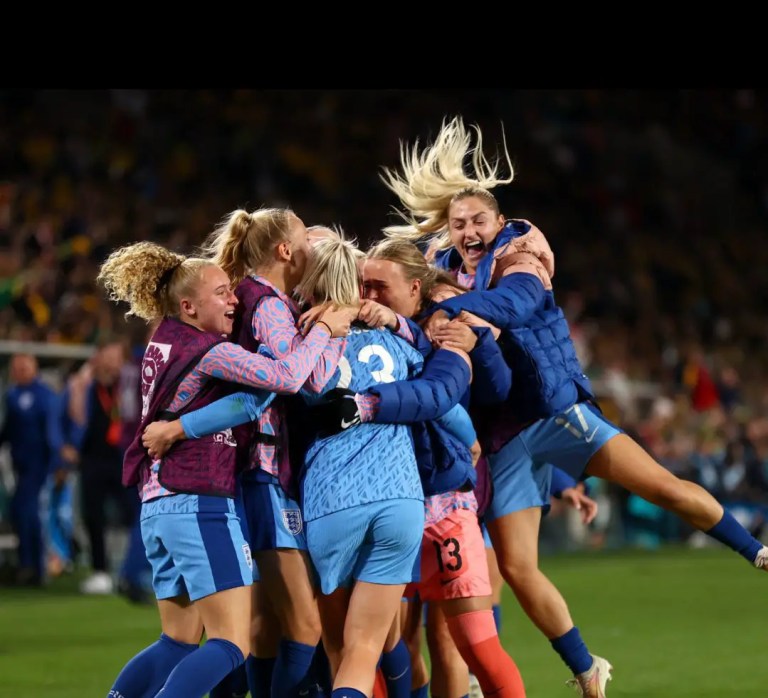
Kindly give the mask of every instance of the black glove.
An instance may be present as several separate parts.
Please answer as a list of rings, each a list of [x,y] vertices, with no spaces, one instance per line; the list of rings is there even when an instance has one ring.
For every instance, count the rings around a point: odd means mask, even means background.
[[[339,433],[349,428],[361,424],[361,416],[355,400],[356,392],[342,388],[336,388],[327,392],[321,402],[311,408],[312,423],[317,430],[317,435],[322,439]]]

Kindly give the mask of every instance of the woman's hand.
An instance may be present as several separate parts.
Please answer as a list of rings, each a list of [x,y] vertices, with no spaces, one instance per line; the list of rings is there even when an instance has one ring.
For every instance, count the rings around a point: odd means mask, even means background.
[[[327,324],[331,330],[332,337],[346,337],[349,332],[351,323],[357,318],[359,310],[358,306],[348,306],[339,308],[332,305],[326,309],[320,317],[319,320]]]
[[[330,308],[332,304],[329,301],[312,307],[303,313],[299,318],[297,322],[297,326],[302,334],[306,335],[313,325],[323,314],[326,310]]]
[[[434,342],[434,334],[437,330],[437,329],[446,324],[450,321],[445,311],[443,310],[438,310],[429,316],[423,326],[424,332],[430,340]]]
[[[449,347],[460,349],[467,353],[471,352],[474,348],[478,341],[477,336],[467,324],[458,320],[453,320],[437,327],[433,333],[433,341],[439,346],[448,348]]]
[[[396,313],[388,307],[374,301],[366,299],[362,303],[358,315],[358,319],[372,328],[381,328],[386,327],[392,330],[397,330],[399,322]]]
[[[561,499],[580,512],[582,522],[586,525],[592,522],[598,514],[598,503],[585,494],[581,486],[564,489],[561,495]]]
[[[466,311],[461,311],[457,318],[455,318],[473,327],[489,327],[495,340],[498,340],[501,331],[495,326],[479,317]]]
[[[142,434],[142,443],[148,450],[150,456],[153,460],[157,460],[164,456],[171,447],[176,441],[185,439],[186,435],[181,425],[181,421],[177,419],[169,422],[163,421],[156,421],[148,425]]]

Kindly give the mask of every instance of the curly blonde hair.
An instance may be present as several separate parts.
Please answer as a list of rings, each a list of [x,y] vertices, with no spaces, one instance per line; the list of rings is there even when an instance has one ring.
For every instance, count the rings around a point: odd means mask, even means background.
[[[449,120],[444,119],[439,133],[434,142],[421,150],[418,138],[410,148],[402,140],[400,144],[401,173],[384,166],[380,177],[385,185],[396,195],[405,210],[395,212],[405,221],[405,225],[386,226],[383,230],[385,236],[409,240],[417,240],[432,236],[438,238],[438,246],[449,246],[447,231],[449,207],[455,201],[472,196],[478,196],[491,206],[495,213],[499,213],[498,203],[491,190],[497,186],[510,183],[514,176],[514,169],[504,140],[504,160],[510,174],[505,178],[499,174],[502,163],[500,156],[490,161],[483,153],[482,131],[478,125],[471,125],[477,139],[473,147],[471,132],[467,130],[461,118],[457,116]],[[464,169],[464,160],[470,153],[473,173],[467,174]]]
[[[134,315],[150,322],[179,314],[179,304],[182,297],[189,295],[200,278],[203,268],[215,265],[211,260],[180,255],[152,242],[139,242],[122,247],[112,252],[100,268],[97,281],[103,284],[110,300],[129,303],[129,309],[125,316]]]

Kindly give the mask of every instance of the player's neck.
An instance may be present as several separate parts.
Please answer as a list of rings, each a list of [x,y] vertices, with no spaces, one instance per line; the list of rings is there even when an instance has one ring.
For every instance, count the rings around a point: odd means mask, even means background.
[[[294,290],[288,288],[289,284],[287,270],[283,266],[276,264],[267,269],[262,269],[256,272],[258,276],[260,276],[271,283],[278,290],[287,295]]]

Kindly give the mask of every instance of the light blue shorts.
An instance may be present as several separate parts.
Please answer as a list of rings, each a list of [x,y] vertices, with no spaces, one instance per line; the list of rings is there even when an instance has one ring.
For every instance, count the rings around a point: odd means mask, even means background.
[[[353,580],[390,585],[405,584],[418,578],[419,553],[424,530],[425,514],[423,501],[412,499],[397,499],[359,505],[333,513],[307,523],[307,541],[310,555],[319,577],[322,594],[330,594],[338,588],[352,586]]]
[[[152,567],[153,587],[157,599],[166,599],[186,594],[192,601],[226,589],[250,585],[252,577],[250,548],[244,537],[233,499],[222,497],[181,494],[161,497],[141,505],[141,530],[147,558]]]
[[[589,403],[578,403],[563,413],[549,418],[539,420],[521,432],[496,453],[489,456],[489,462],[494,491],[493,498],[484,517],[490,521],[514,512],[533,507],[545,507],[549,505],[552,465],[556,466],[578,480],[583,474],[590,459],[607,441],[622,432]]]

